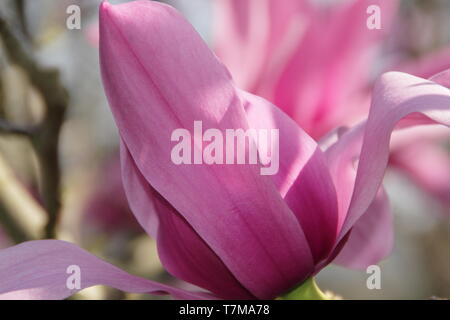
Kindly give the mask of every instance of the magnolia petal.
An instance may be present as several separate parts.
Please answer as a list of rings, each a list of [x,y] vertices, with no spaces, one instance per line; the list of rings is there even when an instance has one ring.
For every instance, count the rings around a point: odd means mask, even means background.
[[[126,147],[122,143],[121,148],[121,158],[125,189],[133,211],[141,224],[148,233],[157,240],[158,253],[162,263],[167,271],[178,278],[191,283],[215,293],[222,298],[235,299],[255,299],[252,295],[241,286],[219,258],[206,244],[178,212],[150,186],[140,172]]]
[[[393,246],[394,235],[393,228],[393,220],[388,198],[383,189],[380,189],[377,196],[368,209],[356,223],[351,230],[350,234],[343,247],[333,262],[345,267],[355,269],[364,269],[371,265],[376,264],[391,253]]]
[[[259,53],[264,52],[269,27],[266,22],[268,13],[265,9],[268,2],[267,0],[250,0],[246,1],[238,0],[218,0],[214,2],[215,15],[217,23],[215,29],[215,51],[221,59],[231,71],[234,79],[239,86],[243,88],[250,88],[256,80],[264,64],[264,55]]]
[[[214,128],[221,129],[248,129],[245,112],[229,74],[188,22],[171,7],[153,1],[137,1],[114,6],[103,3],[100,12],[100,52],[103,82],[122,139],[141,173],[153,188],[177,210],[195,231],[220,258],[238,281],[257,298],[272,298],[308,277],[313,267],[313,259],[303,231],[295,216],[285,203],[269,177],[260,175],[259,165],[175,165],[170,158],[172,146],[171,137],[173,131],[182,128],[192,130],[194,121],[202,120],[203,130]],[[197,143],[194,150],[200,149]]]
[[[379,44],[389,29],[398,4],[398,0],[350,0],[330,4],[331,10],[316,10],[316,13],[295,50],[285,65],[273,89],[273,95],[267,98],[281,108],[296,121],[307,132],[314,138],[318,139],[338,125],[350,125],[349,121],[354,120],[355,116],[361,116],[365,110],[361,108],[360,101],[364,98],[356,95],[369,81],[369,68],[374,46]],[[381,22],[382,28],[378,30],[371,30],[366,26],[369,16],[366,10],[372,5],[377,5],[381,11]]]
[[[445,206],[450,205],[450,159],[450,155],[446,149],[444,142],[449,139],[447,128],[440,126],[427,126],[422,128],[406,129],[399,132],[395,135],[391,141],[391,148],[392,150],[389,161],[390,166],[400,170],[408,176],[415,183],[433,197],[439,201]],[[424,58],[425,62],[419,65],[418,70],[414,71],[415,75],[418,74],[425,78],[431,75],[430,80],[448,88],[450,87],[450,71],[448,70],[436,73],[438,70],[442,70],[447,62],[447,69],[450,65],[450,59],[447,58],[450,49],[448,48],[436,54],[432,54],[430,58]]]
[[[317,267],[318,271],[329,263],[334,262],[350,268],[363,268],[368,265],[376,263],[390,252],[392,245],[392,221],[388,200],[383,189],[379,188],[378,195],[364,214],[344,237],[341,233],[333,251],[328,258]],[[365,123],[361,123],[350,130],[342,128],[336,130],[323,140],[321,145],[325,150],[331,175],[337,188],[337,193],[339,209],[339,230],[341,230],[347,215],[356,178],[359,157],[364,135]]]
[[[281,195],[299,220],[307,239],[316,263],[325,258],[333,247],[337,236],[338,226],[338,214],[335,188],[327,167],[325,157],[315,141],[304,132],[296,123],[277,107],[262,98],[242,92],[245,107],[250,127],[254,129],[274,129],[279,130],[280,139],[279,144],[279,172],[275,175],[271,176]],[[263,144],[258,140],[260,152],[264,154],[268,152],[266,148],[268,144]]]
[[[102,260],[71,243],[58,240],[38,240],[23,243],[0,251],[0,299],[63,299],[70,296],[83,289],[97,285],[104,285],[116,288],[123,291],[137,293],[168,294],[181,299],[211,299],[215,297],[206,293],[195,293],[165,285],[132,275]],[[71,266],[79,267],[80,275],[80,289],[70,289],[67,283],[74,284],[69,277],[74,271],[67,268]]]
[[[373,200],[381,183],[387,164],[389,156],[389,144],[392,131],[397,127],[405,127],[423,124],[442,124],[446,126],[450,126],[450,90],[436,83],[407,74],[396,72],[389,72],[380,77],[375,86],[371,108],[367,122],[365,126],[365,130],[353,193],[347,216],[341,232],[341,239],[350,230],[355,223],[368,208]]]
[[[291,44],[297,42],[309,19],[313,16],[312,11],[315,7],[307,0],[284,0],[281,6],[277,0],[214,0],[215,16],[215,51],[230,70],[234,79],[240,88],[250,91],[256,91],[261,84],[269,79],[271,72],[280,68],[286,58],[290,56]]]

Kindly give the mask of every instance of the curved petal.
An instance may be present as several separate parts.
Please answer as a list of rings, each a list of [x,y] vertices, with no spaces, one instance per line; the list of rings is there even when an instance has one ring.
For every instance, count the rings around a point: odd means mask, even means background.
[[[146,231],[157,240],[158,253],[162,263],[169,273],[179,278],[215,293],[222,298],[235,299],[255,299],[252,295],[238,282],[217,256],[198,235],[180,214],[160,195],[147,182],[140,172],[126,147],[122,143],[121,152],[122,171],[124,178],[124,185],[128,199],[134,213]]]
[[[350,130],[343,128],[338,129],[325,140],[336,140],[334,143],[327,141],[322,142],[322,146],[326,143],[331,144],[325,151],[329,169],[336,189],[338,206],[338,230],[341,230],[346,218],[352,195],[357,171],[357,162],[360,152],[364,133],[365,123],[361,123]]]
[[[363,268],[365,264],[369,265],[377,262],[389,253],[392,245],[392,227],[391,215],[387,197],[381,186],[377,196],[368,209],[344,237],[341,233],[333,251],[327,259],[317,267],[318,271],[332,261],[350,268]],[[339,209],[339,230],[341,230],[348,212],[355,183],[359,158],[364,135],[365,123],[361,123],[350,130],[342,127],[336,130],[322,142],[322,147],[326,148],[325,152],[333,181],[337,187],[337,194]]]
[[[368,209],[354,225],[350,232],[349,238],[345,240],[346,242],[337,256],[332,262],[348,268],[357,269],[364,269],[371,265],[376,264],[391,253],[393,246],[394,235],[393,228],[393,219],[389,204],[389,200],[383,189],[379,189],[377,196]]]
[[[264,99],[241,91],[250,127],[254,129],[278,129],[281,138],[279,144],[279,172],[275,175],[271,176],[281,195],[299,220],[301,224],[316,262],[325,258],[333,247],[338,233],[338,218],[336,192],[326,162],[324,155],[315,141],[304,132],[296,123],[277,107]],[[267,143],[258,146],[259,152],[267,153]]]
[[[364,135],[353,193],[347,216],[342,229],[341,238],[350,230],[355,223],[368,208],[373,200],[381,183],[389,156],[389,147],[390,137],[394,129],[422,124],[442,124],[446,126],[450,126],[450,90],[434,82],[397,72],[389,72],[380,77],[375,86],[371,108],[367,122],[365,126]]]
[[[445,206],[450,206],[450,154],[446,149],[444,143],[449,138],[447,128],[440,126],[426,126],[419,130],[416,128],[403,130],[395,135],[391,141],[391,153],[389,161],[390,166],[400,170],[407,175],[414,182],[433,197],[438,200]],[[423,74],[428,77],[444,66],[446,61],[450,64],[450,59],[446,58],[446,55],[450,50],[447,49],[437,54],[434,54],[430,57],[428,62],[423,64],[424,67],[419,67]],[[433,75],[430,80],[448,88],[450,87],[450,71],[446,70]],[[437,61],[433,61],[435,57]]]
[[[132,275],[104,261],[76,246],[68,242],[56,240],[38,240],[23,243],[0,251],[0,299],[64,299],[83,289],[96,285],[104,285],[116,288],[123,291],[138,293],[169,294],[181,299],[210,299],[215,297],[206,293],[197,293],[175,288]],[[78,266],[80,274],[80,289],[69,289],[67,283],[73,271],[67,270],[71,266]]]
[[[260,175],[259,165],[175,165],[170,158],[173,144],[171,140],[172,132],[177,129],[191,130],[195,121],[202,121],[203,129],[215,128],[220,130],[248,128],[245,112],[229,74],[185,19],[169,6],[152,1],[138,1],[115,6],[103,3],[100,13],[100,51],[103,82],[121,137],[140,171],[152,187],[178,211],[195,231],[218,256],[241,284],[258,298],[272,298],[309,276],[313,267],[312,256],[302,229],[295,216],[285,203],[269,177]],[[194,138],[194,152],[202,151],[202,145]]]

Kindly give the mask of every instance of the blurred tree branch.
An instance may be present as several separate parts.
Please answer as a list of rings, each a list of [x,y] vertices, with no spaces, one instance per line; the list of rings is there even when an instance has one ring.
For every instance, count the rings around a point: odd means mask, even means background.
[[[12,240],[21,242],[27,240],[38,238],[42,236],[42,230],[46,223],[46,212],[37,201],[16,177],[14,173],[3,158],[0,155],[0,219],[8,234]]]
[[[3,119],[0,119],[0,133],[18,135],[26,137],[31,138],[33,131],[31,128],[26,128],[19,126],[13,124]]]
[[[26,231],[21,228],[18,224],[14,218],[8,211],[5,207],[0,204],[0,219],[2,223],[2,225],[6,231],[6,232],[10,238],[14,243],[20,243],[28,240],[32,237],[29,235],[27,235]]]
[[[10,132],[29,136],[33,146],[38,156],[42,180],[41,197],[48,215],[48,220],[45,230],[45,238],[55,238],[55,230],[61,208],[61,177],[58,148],[60,132],[65,116],[69,100],[68,92],[61,83],[58,70],[52,69],[42,68],[28,52],[23,46],[19,40],[19,36],[15,34],[4,17],[0,16],[0,35],[3,41],[4,47],[10,62],[21,67],[27,74],[32,85],[41,95],[46,107],[45,115],[41,123],[34,129],[32,134],[28,135],[27,130],[20,129],[3,123],[3,133],[6,129]]]
[[[27,39],[31,40],[31,37],[29,33],[27,21],[26,17],[25,4],[25,0],[15,0],[14,3],[18,18],[21,30],[23,34]]]

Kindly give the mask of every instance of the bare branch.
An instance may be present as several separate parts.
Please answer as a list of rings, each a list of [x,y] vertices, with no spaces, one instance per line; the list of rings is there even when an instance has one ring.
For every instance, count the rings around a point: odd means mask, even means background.
[[[32,142],[39,158],[40,166],[42,173],[42,188],[41,192],[43,201],[48,214],[48,223],[45,231],[46,237],[55,238],[55,230],[61,208],[60,191],[61,178],[58,147],[60,133],[69,101],[68,93],[61,83],[59,77],[59,72],[54,69],[45,69],[40,66],[21,44],[18,38],[3,17],[0,16],[0,33],[10,61],[19,66],[27,72],[31,83],[41,94],[46,106],[46,112],[42,123],[38,126],[36,131],[32,138]]]
[[[21,30],[24,35],[27,39],[31,38],[29,33],[26,16],[26,11],[25,0],[15,0],[14,3],[18,18],[20,25]]]
[[[0,133],[22,136],[29,138],[31,137],[33,133],[33,129],[30,128],[30,129],[15,125],[5,120],[1,119],[0,120]]]

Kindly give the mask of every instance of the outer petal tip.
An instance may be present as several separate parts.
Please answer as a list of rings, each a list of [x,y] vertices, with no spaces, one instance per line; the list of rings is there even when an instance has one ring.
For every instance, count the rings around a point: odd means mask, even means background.
[[[100,14],[104,14],[105,13],[111,8],[111,4],[106,0],[105,0],[101,2],[99,12],[100,10]]]

